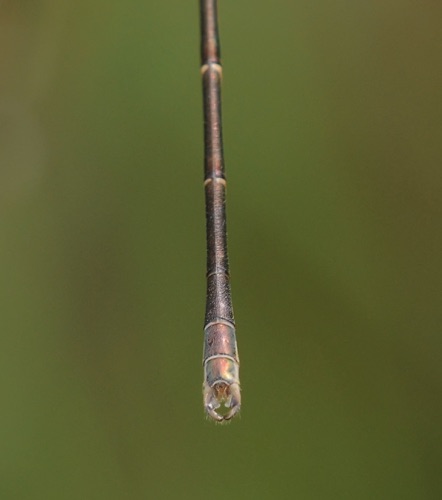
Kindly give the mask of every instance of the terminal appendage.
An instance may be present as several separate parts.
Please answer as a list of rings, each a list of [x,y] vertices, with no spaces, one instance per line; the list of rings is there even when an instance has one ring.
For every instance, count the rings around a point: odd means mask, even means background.
[[[203,402],[206,413],[216,421],[220,422],[230,420],[240,411],[241,401],[239,374],[239,360],[237,351],[235,329],[232,323],[225,322],[218,322],[207,325],[205,332],[204,353],[203,357],[204,365]]]

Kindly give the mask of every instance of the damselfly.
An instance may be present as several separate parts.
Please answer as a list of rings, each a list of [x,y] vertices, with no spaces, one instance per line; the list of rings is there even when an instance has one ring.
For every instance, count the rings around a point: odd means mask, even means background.
[[[226,181],[224,169],[221,114],[221,86],[222,72],[217,21],[217,0],[200,0],[201,22],[201,70],[203,87],[204,133],[205,156],[204,163],[204,180],[206,203],[207,261],[207,289],[203,357],[204,373],[203,394],[204,408],[209,416],[219,422],[229,420],[239,412],[241,404],[239,373],[239,361],[231,296],[227,245],[225,201]],[[223,406],[227,408],[225,412],[219,410]]]

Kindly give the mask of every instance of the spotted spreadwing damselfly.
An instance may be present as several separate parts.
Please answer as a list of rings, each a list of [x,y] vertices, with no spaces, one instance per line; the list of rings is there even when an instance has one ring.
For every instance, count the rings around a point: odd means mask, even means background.
[[[226,218],[225,203],[226,183],[223,154],[221,111],[221,88],[222,72],[217,20],[217,0],[200,0],[201,28],[201,70],[203,89],[204,129],[204,181],[206,205],[207,261],[207,288],[204,336],[203,364],[204,368],[203,397],[204,408],[208,416],[219,422],[228,421],[239,412],[241,404],[239,373],[239,361],[231,296],[229,268],[227,249]]]

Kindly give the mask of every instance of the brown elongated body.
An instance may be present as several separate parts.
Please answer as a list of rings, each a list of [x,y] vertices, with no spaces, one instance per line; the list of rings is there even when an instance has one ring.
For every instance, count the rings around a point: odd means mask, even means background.
[[[235,326],[231,296],[229,268],[227,249],[226,214],[225,206],[226,200],[226,184],[223,153],[221,109],[221,85],[222,75],[217,20],[217,0],[200,0],[201,18],[201,68],[203,88],[204,126],[204,179],[206,207],[207,255],[207,292],[204,337],[203,365],[204,369],[203,396],[204,407],[208,415],[217,421],[229,420],[239,412],[241,404],[239,373],[239,360],[236,339]],[[224,415],[216,411],[222,404],[228,409]]]

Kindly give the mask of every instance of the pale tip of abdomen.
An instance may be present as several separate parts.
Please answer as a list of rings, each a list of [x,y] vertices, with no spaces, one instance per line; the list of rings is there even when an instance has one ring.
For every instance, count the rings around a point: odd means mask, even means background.
[[[204,408],[208,416],[218,422],[229,421],[240,412],[241,404],[241,398],[239,378],[239,363],[232,358],[220,356],[208,359],[205,364],[205,379],[203,385],[203,400]]]

